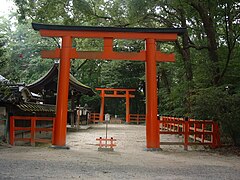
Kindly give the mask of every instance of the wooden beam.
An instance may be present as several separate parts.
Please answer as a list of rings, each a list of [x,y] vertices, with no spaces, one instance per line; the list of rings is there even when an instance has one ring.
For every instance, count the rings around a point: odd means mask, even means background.
[[[98,90],[109,91],[123,91],[121,92],[132,91],[133,92],[137,90],[133,89],[129,89],[121,88],[95,88],[98,92]]]
[[[129,60],[142,61],[146,61],[146,53],[145,51],[135,52],[122,52],[106,51],[100,52],[102,51],[76,51],[75,47],[74,49],[73,47],[71,50],[71,58],[74,59],[89,59],[108,60]],[[161,53],[160,51],[156,51],[156,55],[155,55],[157,63],[158,62],[175,62],[175,57],[173,53],[169,54]],[[46,50],[41,52],[41,56],[42,58],[59,59],[60,57],[61,49],[57,48],[56,50]]]
[[[111,94],[104,94],[104,97],[107,97],[105,98],[110,97],[119,98],[123,98],[127,97],[125,93],[124,95],[118,94],[117,95]],[[134,98],[136,96],[134,95],[129,95],[130,98]]]

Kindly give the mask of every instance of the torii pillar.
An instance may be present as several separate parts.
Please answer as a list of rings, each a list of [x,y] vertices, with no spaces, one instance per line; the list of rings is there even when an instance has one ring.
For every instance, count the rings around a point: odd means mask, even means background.
[[[62,45],[61,52],[60,56],[61,56],[60,60],[59,65],[58,86],[57,91],[56,112],[56,119],[55,123],[54,136],[53,145],[58,148],[69,148],[65,146],[66,144],[66,132],[67,134],[66,128],[67,124],[68,98],[69,87],[70,67],[70,56],[72,45],[72,40],[71,36],[65,36],[63,37],[62,38]]]
[[[37,24],[33,23],[32,25],[34,29],[40,31],[41,36],[48,37],[62,37],[62,48],[51,51],[45,51],[41,54],[43,58],[60,58],[60,65],[58,83],[57,105],[57,109],[54,133],[54,140],[53,145],[60,147],[65,147],[66,143],[66,135],[67,113],[69,79],[70,65],[70,59],[97,59],[120,60],[128,60],[145,61],[146,63],[146,108],[146,144],[147,150],[160,150],[159,123],[157,119],[157,93],[156,70],[156,62],[175,62],[174,54],[165,54],[156,50],[156,41],[176,41],[177,35],[182,34],[187,30],[184,28],[127,28],[105,27],[68,26],[55,25]],[[72,48],[72,38],[100,38],[104,39],[104,50],[99,52],[76,51],[76,49]],[[113,52],[113,39],[138,39],[145,40],[146,44],[146,50],[138,52]]]
[[[160,143],[159,145],[160,140],[160,136],[156,135],[159,134],[159,123],[157,119],[157,105],[158,107],[157,98],[157,88],[156,67],[156,56],[155,58],[156,50],[156,43],[154,39],[146,39],[146,66],[145,64],[146,71],[145,69],[146,75],[146,125],[146,135],[147,149],[150,150],[157,150],[159,149],[155,147],[160,147]]]

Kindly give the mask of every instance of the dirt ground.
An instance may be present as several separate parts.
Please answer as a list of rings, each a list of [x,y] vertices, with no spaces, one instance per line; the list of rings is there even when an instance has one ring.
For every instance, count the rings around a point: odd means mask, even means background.
[[[240,157],[235,155],[222,154],[214,151],[202,148],[193,147],[188,151],[184,151],[182,146],[162,146],[162,151],[154,152],[145,151],[145,126],[141,125],[127,125],[121,124],[115,125],[111,124],[109,127],[108,135],[117,139],[117,145],[113,152],[102,152],[98,151],[96,138],[105,136],[105,125],[94,125],[89,129],[81,130],[77,132],[69,132],[67,136],[67,145],[71,150],[58,150],[50,148],[46,145],[36,146],[37,147],[21,146],[10,147],[4,146],[0,146],[0,179],[105,179],[166,179],[175,180],[197,179],[201,180],[206,179],[224,179],[229,180],[234,179],[240,179]],[[165,135],[161,137],[162,141],[181,141],[181,139],[173,135]]]

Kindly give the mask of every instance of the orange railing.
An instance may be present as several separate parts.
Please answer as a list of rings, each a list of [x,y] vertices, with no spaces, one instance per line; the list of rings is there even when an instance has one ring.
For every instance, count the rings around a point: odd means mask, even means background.
[[[199,120],[184,118],[169,117],[165,116],[161,116],[160,121],[160,135],[165,134],[172,134],[183,135],[184,137],[184,142],[161,142],[161,145],[184,145],[184,149],[187,150],[189,145],[209,145],[213,148],[216,148],[220,146],[220,142],[219,127],[217,123],[211,120]]]
[[[89,123],[95,123],[93,124],[98,123],[99,123],[100,119],[100,113],[96,113],[92,112],[90,114]]]
[[[130,123],[135,123],[140,124],[141,123],[145,123],[146,119],[146,115],[144,114],[129,114],[129,117]]]
[[[109,138],[105,138],[99,137],[101,138],[96,138],[97,141],[99,141],[99,144],[96,145],[99,146],[99,150],[104,149],[102,148],[107,148],[108,150],[108,148],[112,150],[113,150],[114,146],[115,146],[117,145],[113,142],[116,142],[116,139],[112,138],[114,137]]]
[[[11,145],[15,145],[15,141],[20,141],[29,142],[34,146],[36,141],[37,142],[48,143],[53,143],[54,127],[55,118],[53,117],[41,117],[23,116],[11,116],[10,119],[10,143]],[[36,136],[38,132],[52,132],[52,134],[51,139],[41,138],[36,138]],[[39,121],[52,121],[52,123],[51,127],[38,127],[37,122]],[[29,134],[30,132],[30,136],[28,137],[23,137],[23,134],[21,138],[17,137],[17,133],[18,135],[20,133],[25,134]],[[25,124],[23,125],[22,126],[23,122],[25,121]],[[19,123],[19,122],[22,123],[20,126]]]

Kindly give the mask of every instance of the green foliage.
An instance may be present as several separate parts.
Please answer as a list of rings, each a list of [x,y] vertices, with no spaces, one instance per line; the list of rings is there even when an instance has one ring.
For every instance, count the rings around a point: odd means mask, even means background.
[[[207,119],[211,119],[215,120],[219,122],[221,126],[223,134],[226,136],[230,136],[232,139],[234,144],[236,145],[240,145],[240,139],[239,135],[240,127],[240,94],[235,94],[234,91],[234,87],[224,86],[226,87],[223,86],[219,87],[213,87],[202,89],[198,89],[192,97],[193,105],[193,115],[197,118]]]
[[[6,55],[6,50],[4,46],[5,44],[6,39],[5,39],[3,35],[1,35],[0,38],[0,72],[3,71],[3,70],[6,65],[7,58]]]
[[[4,46],[5,50],[5,54],[4,65],[0,72],[4,76],[8,79],[12,80],[14,82],[24,82],[28,84],[31,83],[39,78],[48,71],[53,63],[53,60],[45,60],[41,59],[40,54],[41,49],[51,49],[56,46],[54,41],[50,39],[42,39],[37,31],[36,33],[31,27],[31,24],[19,24],[14,28],[17,28],[13,30],[10,28],[11,24],[4,24],[0,30],[2,34],[6,37]]]
[[[87,104],[87,105],[91,110],[93,112],[99,112],[100,102],[100,97],[98,96],[89,97],[89,96],[84,95],[81,97],[80,106],[83,107]]]

